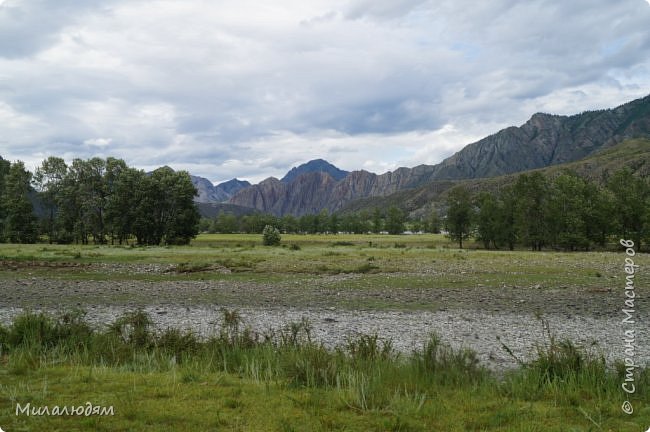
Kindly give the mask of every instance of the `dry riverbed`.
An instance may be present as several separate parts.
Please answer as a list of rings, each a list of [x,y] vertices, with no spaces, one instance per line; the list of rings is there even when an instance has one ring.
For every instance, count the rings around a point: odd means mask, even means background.
[[[222,308],[239,310],[247,326],[260,333],[306,318],[313,326],[312,337],[330,346],[342,344],[357,333],[374,334],[391,341],[396,349],[406,352],[421,345],[430,332],[435,332],[453,346],[473,348],[484,365],[497,369],[516,365],[516,361],[503,349],[504,344],[518,357],[524,359],[533,354],[536,346],[549,341],[541,320],[549,322],[551,332],[561,339],[567,338],[606,357],[611,362],[623,359],[623,331],[632,327],[623,325],[624,283],[619,288],[546,287],[539,284],[528,286],[510,286],[436,287],[434,279],[431,286],[386,288],[379,284],[359,289],[358,281],[366,275],[355,274],[307,277],[274,283],[228,280],[74,280],[34,276],[18,273],[13,277],[5,273],[0,280],[0,322],[7,324],[22,310],[54,312],[79,307],[87,311],[87,319],[100,327],[125,312],[141,307],[149,313],[158,328],[175,327],[190,329],[205,336],[219,331]],[[650,302],[646,301],[646,286],[637,286],[635,303],[636,361],[641,364],[650,364]],[[399,274],[373,275],[375,279],[404,277]],[[167,268],[142,268],[142,272],[167,272]]]

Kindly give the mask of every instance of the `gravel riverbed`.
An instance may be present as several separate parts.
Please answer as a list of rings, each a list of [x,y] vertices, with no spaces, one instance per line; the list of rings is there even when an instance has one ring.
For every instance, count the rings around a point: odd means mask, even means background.
[[[219,332],[222,308],[239,310],[244,324],[260,334],[306,318],[312,326],[312,337],[330,347],[343,344],[357,333],[376,334],[384,340],[390,340],[395,349],[405,353],[422,346],[431,332],[435,332],[455,348],[466,347],[476,351],[481,362],[490,368],[498,370],[515,366],[517,361],[503,349],[504,344],[520,359],[530,358],[538,345],[548,343],[548,336],[540,317],[549,323],[550,331],[559,339],[569,339],[579,345],[604,355],[609,363],[624,359],[624,330],[635,329],[635,361],[642,366],[650,363],[650,345],[649,306],[645,299],[637,299],[633,325],[622,323],[624,299],[620,292],[582,292],[578,290],[543,290],[524,291],[506,287],[497,290],[488,288],[467,289],[404,290],[409,302],[435,298],[435,304],[445,306],[414,310],[397,298],[393,307],[355,309],[353,300],[378,293],[349,292],[342,294],[347,302],[341,303],[341,294],[328,292],[327,283],[314,285],[305,302],[295,301],[295,294],[291,287],[249,283],[216,281],[119,282],[101,281],[67,281],[43,278],[1,279],[0,323],[7,325],[18,314],[26,309],[53,313],[79,306],[87,312],[86,319],[96,326],[105,325],[124,313],[140,307],[149,313],[157,329],[162,330],[168,327],[190,329],[203,337]]]

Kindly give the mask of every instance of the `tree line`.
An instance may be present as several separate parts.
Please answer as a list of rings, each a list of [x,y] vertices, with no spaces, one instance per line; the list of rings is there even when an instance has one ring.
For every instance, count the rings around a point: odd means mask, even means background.
[[[473,238],[482,243],[486,249],[507,248],[511,250],[518,246],[527,247],[537,251],[547,248],[569,251],[580,250],[589,250],[594,247],[604,247],[612,237],[631,239],[640,250],[642,243],[650,241],[650,184],[647,178],[636,177],[629,169],[622,169],[612,175],[601,185],[586,180],[573,172],[566,171],[552,179],[544,177],[541,173],[521,174],[514,183],[495,192],[481,192],[473,195],[465,186],[457,186],[449,192],[446,202],[447,210],[444,225],[451,239],[458,242],[462,249],[464,241]]]
[[[109,158],[74,159],[69,166],[62,158],[49,157],[32,173],[26,170],[23,162],[10,163],[0,157],[0,240],[15,243],[33,243],[43,236],[51,243],[112,244],[123,244],[132,239],[143,245],[176,244],[187,244],[198,232],[199,213],[193,202],[196,191],[187,172],[176,172],[166,166],[149,173],[130,167],[121,159]]]
[[[41,240],[57,243],[123,244],[133,240],[142,245],[186,244],[201,231],[216,233],[262,233],[265,226],[270,225],[285,233],[379,233],[400,234],[405,231],[438,233],[443,226],[450,238],[462,247],[467,240],[474,239],[488,249],[524,247],[539,250],[546,248],[571,251],[604,247],[615,237],[633,240],[637,248],[650,242],[650,183],[648,179],[636,176],[628,169],[619,170],[601,184],[589,181],[572,172],[566,171],[550,179],[540,173],[520,174],[514,183],[490,192],[473,193],[461,184],[448,192],[443,211],[432,210],[426,218],[409,219],[404,211],[395,206],[342,214],[324,211],[299,217],[252,214],[238,217],[229,213],[220,213],[215,219],[201,219],[193,200],[196,192],[188,173],[164,167],[149,173],[127,166],[123,160],[112,158],[74,159],[70,165],[59,157],[49,157],[31,174],[20,161],[12,163],[0,158],[0,242],[31,243]]]
[[[442,230],[461,247],[469,240],[474,240],[487,249],[511,249],[523,247],[538,251],[546,248],[569,251],[603,248],[616,237],[632,239],[637,247],[650,242],[650,184],[648,179],[636,176],[626,168],[611,175],[602,185],[585,179],[574,172],[565,171],[550,179],[539,173],[521,173],[514,183],[500,188],[493,192],[483,191],[474,194],[463,184],[450,190],[440,210],[433,209],[425,218],[408,218],[405,212],[394,205],[384,211],[377,208],[353,213],[331,214],[324,210],[319,213],[296,217],[289,215],[281,217],[261,213],[237,217],[230,213],[221,213],[213,219],[201,219],[200,231],[214,233],[262,233],[265,226],[270,225],[285,233],[319,234],[339,232],[361,234],[386,232],[390,234],[401,234],[406,231],[438,233]]]
[[[205,218],[201,220],[200,228],[202,232],[217,233],[262,233],[265,226],[269,225],[278,228],[282,233],[305,234],[349,233],[360,234],[386,232],[390,234],[401,234],[408,230],[415,232],[429,232],[436,233],[440,232],[440,221],[435,212],[426,220],[414,219],[409,219],[405,213],[396,206],[391,206],[385,211],[376,208],[371,211],[363,210],[358,212],[339,214],[324,210],[317,214],[309,214],[298,217],[287,215],[280,217],[268,214],[257,213],[238,217],[232,213],[222,212],[212,219]]]

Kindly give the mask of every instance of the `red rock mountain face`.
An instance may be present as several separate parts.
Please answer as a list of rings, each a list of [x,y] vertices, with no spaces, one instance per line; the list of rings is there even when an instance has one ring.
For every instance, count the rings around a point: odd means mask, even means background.
[[[379,175],[363,171],[354,171],[337,181],[325,172],[311,172],[300,175],[286,183],[272,178],[239,191],[230,199],[229,203],[252,208],[277,215],[293,214],[297,216],[318,212],[324,209],[335,212],[352,201],[362,198],[388,195],[403,190],[418,187],[435,180],[470,179],[499,176],[579,160],[617,144],[628,138],[650,137],[650,95],[609,110],[593,111],[570,116],[561,116],[537,113],[521,127],[510,127],[469,145],[437,165],[422,165],[411,168],[402,168]]]

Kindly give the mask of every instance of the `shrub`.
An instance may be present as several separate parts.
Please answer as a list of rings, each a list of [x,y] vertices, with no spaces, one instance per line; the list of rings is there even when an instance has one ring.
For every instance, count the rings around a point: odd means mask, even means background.
[[[109,333],[113,334],[122,338],[123,342],[139,348],[147,348],[151,346],[153,341],[153,336],[151,329],[153,323],[148,314],[141,309],[132,312],[128,312],[119,318],[109,326]]]
[[[200,341],[193,332],[182,332],[181,330],[174,328],[169,328],[159,336],[156,341],[156,347],[174,356],[177,361],[181,361],[184,354],[192,355],[198,352],[200,345]]]
[[[263,244],[267,246],[275,246],[279,245],[281,240],[281,236],[279,230],[271,225],[266,225],[263,231]]]
[[[348,338],[346,347],[351,359],[358,362],[363,361],[381,359],[387,360],[388,359],[396,358],[396,353],[393,348],[392,341],[388,340],[384,341],[380,341],[378,335],[369,335],[361,334],[354,338]]]
[[[469,349],[460,349],[456,350],[447,344],[444,344],[439,336],[432,332],[429,336],[429,340],[425,342],[423,350],[414,352],[411,360],[414,364],[416,368],[426,375],[432,376],[438,382],[444,384],[452,384],[459,385],[465,383],[473,383],[479,381],[486,376],[486,372],[484,368],[479,365],[478,357],[475,352]]]
[[[55,322],[48,316],[42,313],[38,314],[27,312],[16,317],[6,333],[3,337],[6,341],[7,345],[13,347],[23,346],[42,347],[46,348],[55,346],[58,340],[58,336]]]

